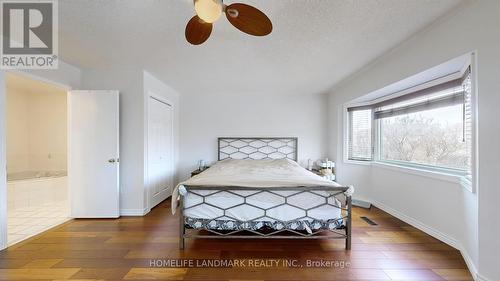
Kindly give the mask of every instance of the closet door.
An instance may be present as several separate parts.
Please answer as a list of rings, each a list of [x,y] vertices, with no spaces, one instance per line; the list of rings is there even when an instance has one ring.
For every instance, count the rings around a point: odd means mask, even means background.
[[[150,96],[148,103],[148,175],[148,180],[149,208],[152,208],[167,198],[172,192],[173,186],[173,110],[171,105]]]

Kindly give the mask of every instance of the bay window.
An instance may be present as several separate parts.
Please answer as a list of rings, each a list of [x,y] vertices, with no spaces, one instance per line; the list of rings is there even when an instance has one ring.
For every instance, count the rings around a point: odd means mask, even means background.
[[[398,165],[439,171],[466,176],[470,176],[471,172],[472,146],[472,115],[470,67],[463,75],[432,86],[392,98],[366,105],[347,108],[348,116],[348,159],[353,160],[375,161]]]

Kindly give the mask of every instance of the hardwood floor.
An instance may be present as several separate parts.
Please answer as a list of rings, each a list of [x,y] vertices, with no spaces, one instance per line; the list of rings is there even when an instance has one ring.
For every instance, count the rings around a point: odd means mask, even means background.
[[[376,208],[369,210],[355,208],[353,215],[353,244],[350,252],[344,250],[344,241],[308,240],[188,240],[185,251],[178,250],[178,219],[170,213],[169,202],[163,202],[145,217],[128,217],[117,219],[85,219],[73,220],[0,252],[0,280],[138,280],[151,279],[174,280],[472,280],[463,259],[458,251]],[[187,262],[192,259],[195,264],[216,259],[233,260],[242,260],[240,266],[219,268],[161,267],[168,262],[181,262],[180,258]],[[365,215],[379,224],[373,227],[359,218]],[[319,267],[307,267],[307,260],[315,261]],[[330,265],[318,264],[322,261],[337,261]],[[152,267],[150,263],[156,263],[158,267]]]

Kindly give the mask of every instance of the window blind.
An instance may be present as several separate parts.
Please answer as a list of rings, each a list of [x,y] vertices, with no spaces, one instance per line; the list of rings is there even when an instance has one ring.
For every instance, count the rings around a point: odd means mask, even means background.
[[[369,105],[352,107],[348,108],[348,112],[355,111],[360,111],[369,109],[373,110],[373,118],[378,119],[400,115],[442,107],[450,106],[458,104],[463,104],[465,98],[463,85],[469,71],[461,77],[420,90],[397,97],[379,102]]]
[[[417,99],[412,103],[387,109],[379,109],[374,112],[374,118],[377,119],[390,117],[412,113],[427,110],[459,104],[464,104],[464,96],[463,92],[461,88],[458,88],[461,90],[457,92],[456,89],[449,89],[450,93],[443,96],[436,97],[432,97],[430,94],[429,97],[422,101],[420,101]]]
[[[352,110],[348,112],[349,123],[348,154],[348,159],[352,160],[356,160],[367,161],[372,160],[372,109],[361,109],[359,110]]]
[[[464,89],[463,84],[465,80],[465,74],[463,77],[440,84],[418,91],[402,96],[377,103],[373,105],[375,111],[374,116],[375,119],[379,119],[401,115],[448,106],[464,103]]]

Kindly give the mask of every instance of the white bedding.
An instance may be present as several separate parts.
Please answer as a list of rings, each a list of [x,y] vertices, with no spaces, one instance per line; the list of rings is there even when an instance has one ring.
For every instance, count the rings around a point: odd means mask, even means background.
[[[323,178],[305,169],[295,162],[288,159],[270,159],[254,160],[248,159],[242,160],[228,159],[218,162],[204,172],[181,183],[174,189],[172,197],[172,212],[175,213],[179,196],[179,191],[185,190],[185,186],[200,186],[213,187],[222,186],[245,187],[252,189],[261,189],[283,187],[330,187],[334,190],[344,190],[344,187],[335,182]],[[219,196],[213,200],[223,203],[231,198],[224,198],[224,196]],[[309,200],[319,200],[312,195],[311,198],[298,198],[308,205]],[[282,216],[286,217],[290,211],[283,207]],[[246,217],[245,212],[241,212],[235,216],[241,218]],[[352,194],[353,190],[351,186],[346,193]],[[211,216],[208,211],[204,210],[206,216]],[[185,204],[192,204],[192,202],[186,201]],[[329,216],[334,215],[330,212]],[[192,200],[200,200],[198,199],[189,199]],[[265,199],[258,199],[261,201]]]
[[[289,221],[299,219],[306,221],[312,221],[313,219],[322,220],[336,219],[341,217],[340,209],[334,206],[341,206],[339,201],[334,199],[329,192],[321,191],[313,191],[313,193],[302,193],[295,191],[274,191],[273,194],[266,192],[255,194],[259,191],[246,191],[238,190],[231,193],[221,192],[208,196],[216,191],[199,190],[194,193],[188,192],[184,198],[185,216],[190,218],[232,220],[237,221],[248,221],[252,220],[259,221]],[[203,204],[202,196],[196,194],[207,196],[205,200],[209,204],[226,208],[225,217],[223,210]],[[235,194],[248,196],[245,203],[262,208],[261,209],[247,205],[236,206],[243,203],[243,198]],[[292,205],[282,205],[284,201],[283,197],[277,196],[275,194],[289,196],[287,203]],[[329,205],[323,205],[317,208],[315,207],[325,203],[325,197],[329,197],[328,201]],[[310,209],[307,214],[303,209]],[[268,209],[266,214],[263,209]],[[301,208],[293,207],[297,206]]]

